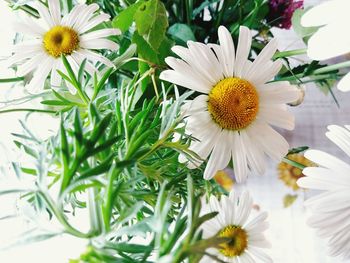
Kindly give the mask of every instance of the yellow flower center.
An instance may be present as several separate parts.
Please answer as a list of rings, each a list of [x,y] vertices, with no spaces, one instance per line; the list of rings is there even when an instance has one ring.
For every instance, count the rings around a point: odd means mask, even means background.
[[[234,77],[221,80],[213,87],[209,94],[208,109],[214,121],[220,126],[225,129],[234,130],[240,130],[245,128],[251,124],[255,119],[258,113],[259,99],[257,91],[253,85],[246,80]]]
[[[62,55],[68,55],[72,54],[74,50],[78,49],[79,45],[79,36],[77,32],[70,27],[62,26],[55,26],[45,33],[43,40],[44,46],[47,52],[52,56],[56,58]]]
[[[231,225],[229,225],[221,230],[218,234],[218,237],[231,238],[231,241],[224,243],[220,244],[220,248],[219,250],[224,256],[229,257],[235,257],[240,255],[244,252],[248,245],[248,239],[246,231],[241,228],[242,227]]]

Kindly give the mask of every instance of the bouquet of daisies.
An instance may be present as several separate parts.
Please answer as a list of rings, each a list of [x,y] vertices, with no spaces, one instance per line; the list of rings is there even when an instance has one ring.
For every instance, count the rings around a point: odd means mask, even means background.
[[[324,190],[325,192],[305,202],[312,213],[309,224],[319,230],[322,237],[328,239],[332,255],[350,258],[348,223],[350,192],[349,174],[350,165],[320,151],[308,150],[304,155],[309,161],[305,164],[292,157],[305,151],[307,147],[290,149],[288,141],[278,132],[282,129],[294,130],[295,120],[288,108],[302,104],[306,84],[312,82],[337,102],[332,89],[338,79],[341,92],[350,90],[349,60],[333,64],[333,60],[321,61],[350,52],[349,34],[345,34],[350,23],[347,13],[350,7],[348,0],[334,0],[311,9],[305,8],[303,1],[261,0],[130,0],[126,1],[89,0],[85,2],[70,0],[6,1],[19,17],[13,27],[17,33],[9,57],[2,62],[16,73],[12,78],[0,79],[1,83],[11,83],[14,89],[20,90],[21,97],[7,97],[2,113],[21,111],[27,112],[26,118],[20,121],[24,132],[13,134],[21,159],[11,161],[11,168],[2,170],[10,177],[16,178],[16,183],[0,190],[0,195],[15,194],[20,207],[24,207],[35,227],[20,237],[20,243],[41,241],[63,234],[86,240],[86,250],[69,262],[173,263],[188,262],[273,262],[266,249],[271,246],[264,234],[268,227],[268,214],[255,208],[250,192],[241,185],[252,176],[264,174],[270,159],[303,170],[303,176],[294,182],[295,187]],[[44,139],[32,132],[28,118],[33,115],[37,117],[48,116],[57,123],[57,128]],[[350,156],[350,127],[330,126],[327,136]],[[282,49],[275,31],[292,32],[302,45],[295,49]],[[75,220],[80,213],[89,224],[85,228]]]

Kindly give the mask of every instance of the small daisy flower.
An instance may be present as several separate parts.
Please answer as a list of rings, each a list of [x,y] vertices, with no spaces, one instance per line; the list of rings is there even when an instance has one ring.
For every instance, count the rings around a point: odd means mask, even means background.
[[[70,63],[74,71],[78,72],[79,67],[83,60],[87,58],[86,70],[92,77],[96,71],[95,63],[99,62],[113,68],[113,63],[98,53],[94,51],[103,49],[116,50],[119,45],[106,38],[120,33],[119,29],[104,29],[94,30],[94,28],[109,19],[109,15],[96,13],[99,8],[97,4],[87,5],[83,4],[75,6],[70,13],[63,17],[61,16],[60,0],[48,0],[48,9],[44,4],[39,1],[35,1],[33,5],[38,11],[43,25],[29,17],[24,17],[24,22],[15,23],[15,29],[19,32],[32,37],[32,39],[16,45],[13,48],[14,55],[7,62],[9,66],[16,64],[18,65],[17,74],[22,77],[34,71],[33,77],[28,85],[28,89],[34,92],[38,91],[44,87],[45,81],[51,73],[51,86],[58,87],[61,85],[62,79],[57,70],[66,71],[60,56],[65,55]]]
[[[324,152],[316,150],[310,150],[305,153],[306,158],[319,165],[319,167],[308,167],[303,170],[305,176],[297,181],[298,185],[303,188],[320,190],[324,192],[311,198],[305,202],[306,207],[309,208],[312,214],[308,221],[310,226],[317,229],[319,236],[328,240],[328,244],[330,248],[330,254],[333,256],[342,256],[343,258],[350,259],[350,169],[350,165],[335,157]],[[328,127],[329,131],[325,135],[340,148],[350,157],[350,126],[341,127],[333,125]]]
[[[303,177],[304,177],[304,175],[301,169],[293,166],[290,164],[283,162],[282,162],[278,165],[279,179],[285,183],[285,185],[291,188],[295,191],[299,190],[299,186],[297,184],[297,180]],[[289,154],[287,157],[288,159],[296,162],[308,167],[314,166],[314,165],[311,161],[306,158],[301,154]]]
[[[350,25],[350,18],[349,14],[350,6],[350,1],[346,0],[334,0],[332,1],[328,1],[317,6],[311,9],[304,14],[301,20],[302,25],[306,27],[320,27],[314,35],[312,35],[308,42],[308,55],[311,59],[318,60],[325,60],[350,53],[350,35],[347,33]],[[344,92],[350,91],[350,72],[342,78],[338,84],[338,89]]]
[[[207,205],[202,199],[202,209],[203,213],[218,212],[217,216],[210,220],[205,222],[202,227],[203,233],[203,238],[210,238],[214,236],[223,237],[232,239],[232,241],[225,243],[219,245],[219,248],[209,248],[206,252],[217,257],[225,262],[242,263],[265,262],[272,262],[272,260],[262,249],[270,247],[270,243],[265,239],[264,232],[268,227],[268,223],[266,222],[267,216],[266,212],[260,213],[254,216],[250,216],[253,209],[253,201],[247,190],[238,195],[233,189],[228,196],[222,196],[220,201],[212,195]],[[212,258],[205,255],[199,263],[213,262]]]
[[[171,50],[181,58],[168,57],[165,61],[172,69],[161,72],[160,78],[203,94],[186,103],[183,108],[187,117],[186,133],[196,138],[191,144],[190,149],[197,153],[204,160],[210,155],[204,174],[204,179],[211,179],[218,170],[223,170],[233,159],[235,176],[238,183],[245,180],[250,169],[260,175],[264,173],[266,164],[265,154],[279,161],[287,154],[289,146],[286,140],[269,125],[272,125],[290,130],[294,128],[294,116],[287,111],[285,104],[297,100],[299,96],[298,90],[287,82],[268,82],[278,73],[283,63],[279,60],[273,62],[271,59],[277,48],[276,41],[272,40],[261,52],[253,63],[248,59],[252,38],[250,29],[241,26],[238,45],[236,52],[231,35],[225,27],[221,26],[218,31],[220,44],[205,44],[188,41],[188,48],[176,46]],[[202,162],[189,163],[190,168],[198,167]],[[180,162],[186,162],[185,157],[181,155]]]

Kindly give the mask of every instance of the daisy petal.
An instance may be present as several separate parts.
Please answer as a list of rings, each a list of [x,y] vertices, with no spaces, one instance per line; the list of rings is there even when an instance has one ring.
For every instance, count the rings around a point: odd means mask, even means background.
[[[242,77],[241,76],[244,66],[245,63],[248,58],[249,53],[251,45],[252,39],[251,31],[247,27],[241,26],[240,29],[238,44],[236,55],[234,70],[234,75],[238,77]]]
[[[82,41],[80,42],[80,46],[81,48],[99,50],[104,49],[108,49],[113,51],[118,49],[118,44],[110,40],[106,39],[96,39],[92,41]]]
[[[235,49],[231,34],[230,33],[224,26],[220,26],[218,30],[218,35],[221,46],[223,53],[224,62],[225,68],[225,73],[226,77],[228,77],[232,76],[234,72],[235,54]]]
[[[49,9],[54,25],[59,25],[61,21],[61,11],[60,4],[59,0],[48,0],[48,3]]]

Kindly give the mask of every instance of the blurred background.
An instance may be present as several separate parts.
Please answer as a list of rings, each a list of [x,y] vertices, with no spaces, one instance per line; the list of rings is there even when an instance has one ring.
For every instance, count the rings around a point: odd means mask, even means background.
[[[288,194],[292,200],[296,192],[286,186],[278,177],[277,163],[270,162],[267,174],[262,177],[250,177],[246,185],[250,190],[258,207],[269,212],[270,228],[267,236],[271,240],[272,246],[270,253],[276,263],[332,263],[345,262],[338,259],[327,257],[326,245],[315,234],[313,230],[307,227],[306,222],[308,215],[303,206],[303,201],[315,193],[308,191],[298,191],[296,201],[286,209],[284,206],[284,199]],[[342,93],[334,88],[334,93],[339,103],[339,108],[330,94],[326,95],[313,85],[307,85],[305,100],[299,107],[291,107],[291,111],[296,115],[296,126],[293,132],[281,132],[290,143],[292,147],[307,146],[326,151],[350,162],[345,154],[324,136],[329,124],[335,124],[339,125],[350,124],[349,118],[350,112],[350,93]],[[9,168],[8,161],[25,162],[20,152],[13,142],[12,133],[20,132],[22,128],[19,121],[26,118],[30,128],[43,139],[56,131],[58,120],[47,115],[39,114],[33,114],[27,117],[25,113],[12,113],[0,114],[0,166],[3,167],[0,176],[0,186],[10,184],[12,179],[4,175]],[[0,250],[0,262],[17,263],[17,262],[56,263],[68,262],[68,258],[77,258],[85,249],[85,242],[68,236],[62,236],[47,241],[20,246],[6,250]],[[0,0],[0,57],[10,56],[10,49],[14,35],[10,22],[18,18],[16,13],[10,11],[5,1]],[[24,218],[20,217],[0,221],[0,248],[8,245],[23,232],[30,229],[30,222]],[[276,29],[274,33],[279,40],[279,50],[303,48],[303,43],[297,39],[292,30],[286,30]],[[6,100],[17,98],[23,96],[22,88],[0,83],[0,110],[4,109]],[[17,195],[0,197],[0,218],[8,215],[15,214],[18,208]],[[15,75],[12,72],[0,64],[0,78],[7,78]],[[305,6],[313,5],[324,1],[311,0],[305,2]],[[81,225],[86,224],[83,214],[77,221]]]

